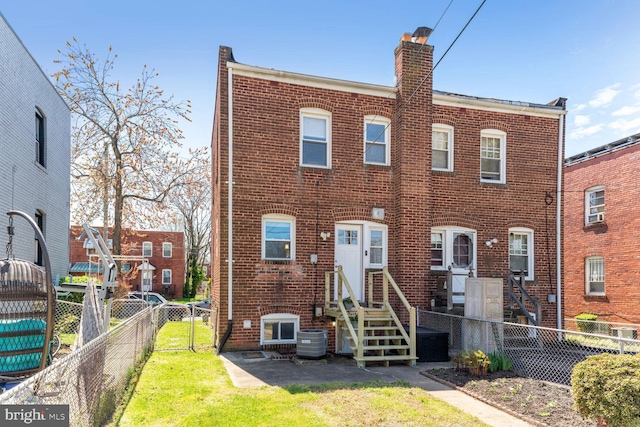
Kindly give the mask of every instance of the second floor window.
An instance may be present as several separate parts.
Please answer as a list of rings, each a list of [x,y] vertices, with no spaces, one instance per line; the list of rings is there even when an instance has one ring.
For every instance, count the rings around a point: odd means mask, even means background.
[[[585,192],[586,212],[586,224],[604,222],[605,208],[605,198],[604,187],[598,186],[590,189]]]
[[[45,130],[44,119],[42,114],[38,110],[35,113],[35,159],[37,163],[44,167],[46,166],[46,153]]]
[[[168,242],[163,242],[162,246],[163,250],[163,257],[167,258],[171,258],[172,256],[172,243]]]
[[[375,116],[365,116],[365,163],[389,165],[390,149],[390,128],[389,121]]]
[[[301,109],[300,128],[300,162],[302,166],[325,168],[331,168],[331,114],[323,110],[315,109]]]
[[[142,256],[145,257],[152,257],[152,242],[143,242],[142,245]]]
[[[446,125],[434,124],[432,128],[432,170],[453,171],[453,127]]]
[[[499,183],[506,183],[506,133],[496,130],[483,130],[481,134],[480,175],[481,181]]]

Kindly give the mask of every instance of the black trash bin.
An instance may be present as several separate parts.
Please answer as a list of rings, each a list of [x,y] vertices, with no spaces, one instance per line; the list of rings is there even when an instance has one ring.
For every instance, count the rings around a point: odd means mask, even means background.
[[[449,361],[448,348],[448,333],[437,331],[422,327],[416,327],[416,355],[418,358],[418,362],[442,362]],[[408,333],[409,327],[405,325],[405,328]]]

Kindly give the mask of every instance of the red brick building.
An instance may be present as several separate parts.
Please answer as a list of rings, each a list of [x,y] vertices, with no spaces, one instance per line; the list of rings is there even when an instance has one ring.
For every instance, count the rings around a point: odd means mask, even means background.
[[[398,84],[393,87],[312,76],[236,63],[230,47],[220,47],[217,91],[212,144],[213,190],[212,298],[220,317],[218,336],[226,349],[257,348],[261,345],[291,342],[277,337],[296,329],[317,328],[330,330],[329,349],[336,349],[333,319],[322,314],[325,298],[325,274],[340,264],[359,298],[366,298],[365,273],[387,267],[411,305],[428,309],[436,297],[437,277],[451,266],[458,273],[483,277],[505,277],[511,269],[526,269],[528,291],[542,303],[543,325],[556,326],[558,307],[555,303],[557,283],[561,283],[557,234],[561,201],[556,198],[563,159],[565,100],[561,98],[546,104],[505,101],[441,92],[432,90],[432,46],[427,45],[424,34],[404,35],[395,52],[395,68]]]
[[[638,176],[638,160],[640,156],[640,133],[565,159],[565,202],[564,283],[567,318],[583,313],[597,314],[599,319],[613,322],[640,323],[640,311],[637,306],[640,301],[640,244],[636,244],[636,236],[640,236],[640,218],[638,204],[640,189],[637,184]]]
[[[181,298],[185,279],[185,257],[184,236],[183,232],[137,230],[123,228],[122,233],[122,246],[124,259],[119,277],[127,282],[132,291],[143,290],[157,292],[172,298]],[[88,238],[76,239],[83,234],[83,226],[71,226],[70,233],[70,275],[84,275],[89,273],[89,255],[95,253]],[[149,268],[144,267],[143,258],[148,260]],[[92,273],[96,272],[97,267],[93,267]]]

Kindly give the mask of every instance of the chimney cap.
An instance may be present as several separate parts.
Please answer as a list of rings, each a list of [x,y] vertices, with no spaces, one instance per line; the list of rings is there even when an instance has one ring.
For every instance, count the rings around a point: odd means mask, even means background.
[[[417,38],[423,37],[428,38],[430,34],[431,34],[433,30],[432,29],[428,27],[423,26],[417,28],[412,35],[412,37]]]

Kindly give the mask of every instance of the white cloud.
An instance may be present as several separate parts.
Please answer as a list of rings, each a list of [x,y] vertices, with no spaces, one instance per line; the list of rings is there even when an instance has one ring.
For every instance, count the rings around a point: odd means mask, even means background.
[[[620,119],[610,123],[608,127],[612,129],[619,130],[626,133],[636,133],[640,132],[640,117],[637,117],[633,119]]]
[[[573,131],[569,134],[568,138],[577,140],[585,137],[593,135],[599,132],[604,128],[604,124],[595,125],[585,128],[580,128]]]
[[[570,107],[570,111],[574,112],[575,113],[582,111],[585,107],[586,109],[587,104],[578,104],[571,108]]]
[[[630,106],[625,106],[611,113],[613,117],[614,116],[626,116],[634,114],[640,112],[640,105],[636,104],[638,105]]]
[[[595,97],[589,101],[588,100],[588,105],[593,108],[604,106],[610,104],[613,100],[621,91],[616,89],[620,86],[620,82],[615,84],[607,87],[596,92]]]
[[[632,86],[631,85],[631,90],[632,90],[636,91],[634,93],[635,98],[640,99],[640,84],[636,84]]]
[[[574,125],[577,127],[583,127],[589,124],[591,120],[589,116],[585,115],[575,115],[574,118]]]

